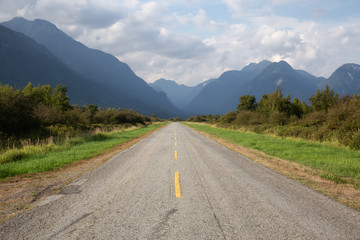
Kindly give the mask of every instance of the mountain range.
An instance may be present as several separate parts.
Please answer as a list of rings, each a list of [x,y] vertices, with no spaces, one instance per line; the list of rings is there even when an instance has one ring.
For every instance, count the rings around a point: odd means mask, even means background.
[[[175,82],[176,81],[168,80],[162,78],[153,83],[148,84],[158,92],[164,92],[172,103],[177,107],[181,109],[184,109],[190,102],[193,99],[199,94],[204,87],[215,79],[211,79],[201,83],[194,87],[187,86],[182,84],[180,85]]]
[[[89,48],[81,43],[74,40],[59,29],[52,23],[42,20],[29,21],[22,18],[15,18],[10,21],[0,24],[0,83],[9,84],[17,88],[22,88],[30,82],[34,85],[42,84],[49,84],[54,87],[59,84],[65,85],[73,104],[83,105],[94,104],[104,107],[117,107],[133,109],[147,115],[154,114],[162,118],[166,118],[178,116],[183,117],[199,114],[223,114],[231,110],[235,110],[241,95],[254,95],[259,101],[263,94],[271,93],[278,88],[282,89],[283,94],[306,101],[319,89],[327,85],[342,96],[348,94],[360,94],[360,65],[351,63],[345,64],[337,69],[329,78],[317,77],[302,70],[294,70],[286,61],[272,62],[265,60],[258,63],[252,63],[240,70],[226,71],[217,78],[206,81],[194,86],[179,85],[175,81],[160,79],[153,83],[148,84],[134,73],[129,66],[110,54],[94,49]]]
[[[286,61],[274,62],[264,60],[258,63],[252,63],[240,70],[235,70],[224,72],[219,78],[211,80],[193,87],[186,87],[186,93],[196,89],[200,90],[196,95],[192,95],[184,101],[184,99],[177,99],[184,105],[180,105],[176,102],[176,98],[171,101],[179,107],[189,112],[200,114],[223,114],[231,110],[235,110],[239,101],[239,97],[243,95],[254,95],[258,101],[265,94],[271,93],[279,88],[285,96],[289,94],[292,98],[298,98],[309,103],[309,98],[319,89],[323,88],[327,85],[341,96],[356,94],[360,94],[360,65],[356,64],[345,64],[340,67],[328,78],[314,76],[307,72],[302,70],[295,70]],[[168,96],[175,92],[181,97],[184,86],[179,87],[177,84],[168,80],[161,79],[151,84],[156,90],[165,92]],[[171,90],[168,86],[172,86]]]
[[[83,105],[89,102],[99,105],[107,105],[107,103],[118,100],[106,94],[109,90],[105,87],[98,84],[90,80],[84,78],[71,69],[44,47],[35,42],[33,39],[27,37],[22,34],[15,32],[0,25],[0,82],[3,84],[8,84],[16,88],[22,88],[31,82],[35,85],[42,85],[49,84],[54,88],[59,84],[68,86],[68,93],[74,103]],[[99,94],[96,96],[90,94],[95,91]],[[83,90],[86,85],[86,91]]]
[[[29,81],[34,85],[47,83],[52,85],[65,84],[68,89],[73,103],[82,105],[91,103],[98,104],[105,107],[116,107],[129,108],[147,115],[153,114],[165,118],[185,115],[184,111],[178,109],[167,99],[166,94],[157,92],[152,88],[142,79],[135,75],[128,65],[120,61],[115,57],[99,50],[91,49],[81,43],[74,40],[59,29],[52,23],[42,20],[29,21],[23,18],[15,18],[10,21],[2,23],[1,25],[18,33],[18,46],[12,45],[12,41],[7,41],[7,46],[15,51],[19,46],[28,49],[38,49],[42,47],[47,49],[46,57],[57,60],[62,69],[61,72],[67,71],[78,77],[63,76],[59,78],[52,77],[54,70],[46,66],[41,67],[40,61],[34,60],[43,57],[43,62],[53,61],[45,59],[45,55],[40,56],[34,51],[25,60],[21,55],[11,54],[14,58],[10,68],[9,63],[3,67],[7,75],[0,78],[0,82],[7,83],[19,87],[26,85],[26,79],[22,77],[20,82],[15,76],[27,76]],[[47,76],[47,82],[36,77],[30,77],[40,73]],[[81,92],[88,92],[83,94],[88,96],[80,101],[76,94]],[[28,38],[33,39],[32,46],[25,44],[30,41]],[[3,31],[5,36],[8,31]]]

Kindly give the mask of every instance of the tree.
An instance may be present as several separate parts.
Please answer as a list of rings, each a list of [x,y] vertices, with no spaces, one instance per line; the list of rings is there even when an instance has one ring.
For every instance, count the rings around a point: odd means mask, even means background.
[[[256,110],[257,104],[256,105],[256,100],[255,96],[245,95],[243,96],[241,96],[239,100],[240,102],[241,103],[237,106],[237,110],[238,112],[243,111],[252,111]]]
[[[327,113],[329,108],[335,105],[335,104],[339,99],[339,95],[334,93],[334,91],[330,89],[328,85],[326,85],[325,89],[319,89],[315,95],[313,94],[309,99],[311,103],[311,108],[316,111],[324,111]]]
[[[53,102],[54,106],[58,108],[60,111],[64,112],[71,109],[72,108],[69,102],[69,98],[67,95],[67,89],[65,86],[59,85],[56,88],[54,93],[52,97]]]
[[[32,101],[19,90],[15,91],[12,87],[8,86],[2,86],[0,83],[0,131],[8,136],[15,136],[19,137],[26,136],[33,130],[39,129],[39,121],[35,118],[33,114],[34,108]]]
[[[33,102],[33,103],[37,105],[42,104],[49,106],[53,105],[52,100],[53,90],[50,85],[39,86],[35,87],[30,83],[28,83],[28,84],[23,90],[24,95],[30,98]]]
[[[237,115],[234,111],[231,111],[227,113],[220,117],[220,122],[225,123],[231,123],[235,120]]]
[[[305,101],[301,101],[297,98],[294,98],[294,99],[292,103],[292,114],[297,116],[298,118],[302,118],[303,115],[309,113],[309,108]]]
[[[271,115],[270,114],[275,112],[282,113],[289,117],[292,113],[292,105],[290,101],[291,97],[288,95],[284,98],[282,94],[281,89],[277,89],[271,94],[267,94],[263,95],[263,96],[258,103],[257,110],[261,113],[267,116]]]
[[[94,114],[95,115],[98,111],[98,107],[96,105],[92,104],[91,104],[86,107],[86,111],[89,112],[90,115],[89,118],[91,124],[93,121]]]

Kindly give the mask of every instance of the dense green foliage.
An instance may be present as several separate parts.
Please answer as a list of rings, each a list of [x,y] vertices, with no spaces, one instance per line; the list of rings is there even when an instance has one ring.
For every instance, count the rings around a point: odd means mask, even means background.
[[[148,122],[159,120],[155,117],[147,117],[138,113],[125,109],[116,109],[112,108],[106,109],[99,108],[95,105],[90,105],[82,107],[72,105],[71,106],[66,87],[58,85],[54,90],[48,85],[35,87],[30,83],[22,90],[16,90],[12,87],[7,85],[0,85],[0,149],[16,147],[21,147],[24,140],[28,141],[33,144],[53,136],[54,141],[62,141],[67,138],[91,133],[97,129],[106,130],[126,125],[144,125]]]
[[[320,171],[318,173],[321,177],[340,183],[348,182],[357,187],[360,187],[360,152],[342,148],[337,148],[330,145],[319,143],[300,140],[289,139],[285,139],[277,137],[254,133],[221,128],[200,124],[192,124],[187,125],[193,128],[206,132],[212,135],[241,145],[250,148],[262,151],[270,155],[296,162]]]
[[[291,101],[290,95],[284,97],[279,89],[270,94],[265,94],[257,103],[254,96],[245,95],[240,97],[240,102],[237,108],[237,112],[231,111],[219,117],[209,115],[205,116],[197,116],[189,118],[188,121],[197,122],[208,122],[223,127],[235,129],[242,129],[258,133],[272,134],[283,137],[292,137],[324,142],[322,141],[337,143],[358,150],[360,149],[360,95],[346,96],[341,98],[326,86],[326,88],[319,90],[310,97],[310,106],[296,98]]]

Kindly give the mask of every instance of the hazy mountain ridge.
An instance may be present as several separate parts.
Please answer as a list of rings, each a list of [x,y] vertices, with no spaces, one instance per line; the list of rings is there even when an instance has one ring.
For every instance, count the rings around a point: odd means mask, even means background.
[[[118,101],[109,103],[111,106],[129,108],[139,111],[145,114],[155,114],[162,117],[178,116],[176,115],[185,116],[184,112],[178,109],[167,99],[166,94],[156,92],[142,79],[135,75],[128,65],[120,61],[112,55],[99,50],[91,49],[81,43],[74,40],[59,29],[52,23],[42,20],[29,21],[22,18],[13,18],[15,19],[1,24],[11,29],[22,33],[36,40],[39,44],[44,45],[47,49],[80,75],[110,89],[107,94],[113,96],[117,96]]]
[[[69,95],[73,103],[84,105],[83,104],[89,103],[107,106],[111,102],[117,100],[110,97],[105,93],[109,90],[90,80],[85,79],[67,66],[59,59],[50,52],[43,46],[32,39],[20,33],[11,30],[0,25],[0,82],[3,84],[8,84],[16,88],[23,88],[31,81],[34,86],[48,84],[54,88],[59,84],[67,86]],[[96,91],[100,94],[96,96],[91,95],[88,91],[83,91],[83,84],[91,91]]]
[[[322,87],[323,87],[327,84],[331,88],[335,89],[335,93],[336,92],[341,95],[352,94],[360,94],[360,65],[352,63],[347,63],[338,68],[331,76],[322,83]]]
[[[263,71],[242,87],[246,89],[246,94],[254,95],[259,100],[263,94],[271,93],[278,88],[282,89],[284,95],[288,94],[293,98],[298,98],[304,100],[306,100],[313,94],[319,83],[314,77],[309,74],[301,74],[292,68],[289,64],[284,61],[281,61],[277,63],[272,63]]]
[[[152,88],[158,92],[164,92],[167,96],[170,101],[177,107],[180,108],[184,108],[191,100],[195,98],[206,85],[213,81],[213,79],[208,80],[199,84],[196,86],[187,86],[182,84],[180,85],[176,83],[177,82],[171,80],[167,80],[162,78],[154,82],[149,84]]]
[[[183,109],[190,112],[194,112],[198,114],[223,114],[231,110],[235,110],[239,101],[239,97],[247,94],[255,96],[257,100],[260,100],[263,94],[271,93],[278,88],[282,89],[283,95],[289,94],[292,98],[296,98],[307,101],[312,94],[315,94],[318,89],[323,88],[327,85],[342,96],[348,94],[360,94],[360,65],[354,64],[345,64],[337,69],[328,79],[314,76],[303,70],[294,70],[286,61],[275,62],[273,63],[265,60],[259,63],[251,63],[240,71],[234,70],[225,72],[202,88],[198,95],[189,102]]]
[[[315,93],[317,89],[322,88],[327,84],[342,96],[348,94],[360,94],[360,64],[345,64],[337,69],[328,79],[314,76],[302,70],[295,70],[287,63],[283,61],[276,63],[264,60],[258,63],[251,63],[240,70],[234,70],[225,72],[215,79],[211,79],[196,86],[191,87],[179,84],[170,80],[161,79],[149,85],[135,74],[127,64],[121,62],[112,55],[99,50],[91,49],[81,43],[74,40],[49,22],[42,20],[28,21],[22,18],[16,18],[8,22],[1,24],[16,30],[16,32],[1,26],[0,44],[0,52],[1,56],[0,63],[0,82],[12,85],[19,88],[25,86],[30,80],[34,85],[41,84],[49,84],[54,87],[58,84],[66,85],[73,103],[83,105],[92,103],[100,106],[129,108],[145,114],[155,114],[161,117],[184,116],[191,114],[222,114],[235,109],[239,101],[239,97],[246,94],[255,95],[258,101],[265,94],[273,92],[278,88],[282,89],[284,95],[290,94],[291,97],[307,101],[310,96]]]

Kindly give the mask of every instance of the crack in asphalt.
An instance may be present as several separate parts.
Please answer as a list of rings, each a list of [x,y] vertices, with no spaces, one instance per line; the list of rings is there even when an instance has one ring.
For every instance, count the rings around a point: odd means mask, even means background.
[[[161,234],[161,231],[164,230],[165,227],[170,219],[170,217],[178,211],[178,209],[174,209],[169,210],[162,219],[154,228],[153,233],[151,235],[151,239],[158,239],[163,236],[165,235],[165,233]]]
[[[83,219],[87,217],[93,213],[91,211],[90,213],[86,213],[84,214],[80,217],[72,221],[71,222],[71,223],[65,226],[60,230],[55,233],[49,237],[49,240],[52,239],[62,232],[66,231],[69,228],[73,225],[79,222]]]
[[[206,200],[208,203],[213,214],[214,219],[215,219],[223,237],[225,240],[227,239],[224,231],[216,214],[206,191],[202,181],[201,180],[201,179],[198,172],[195,167],[193,163],[191,161],[191,164],[196,174],[196,176],[199,180],[201,187],[204,192],[206,199]]]

